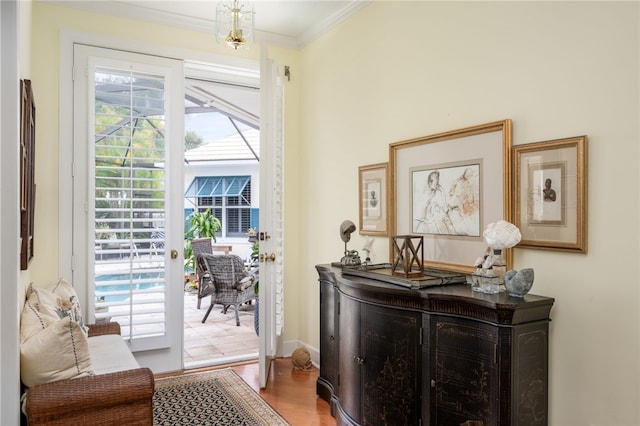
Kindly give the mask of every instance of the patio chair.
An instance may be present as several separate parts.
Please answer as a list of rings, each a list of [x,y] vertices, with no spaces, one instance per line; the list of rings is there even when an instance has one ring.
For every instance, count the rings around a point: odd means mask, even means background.
[[[255,298],[253,286],[256,279],[255,275],[246,271],[244,263],[240,257],[236,255],[222,255],[200,254],[196,257],[196,261],[201,268],[207,271],[214,289],[211,295],[211,303],[201,323],[205,323],[214,305],[219,304],[223,305],[223,313],[226,313],[229,306],[234,306],[235,310],[236,325],[240,326],[239,313],[239,307],[242,303],[249,302]]]
[[[205,269],[201,268],[201,266],[196,259],[195,266],[198,282],[197,309],[200,309],[202,299],[213,293],[214,288]],[[211,238],[196,238],[191,241],[193,255],[195,260],[199,254],[213,254]]]
[[[159,252],[164,249],[165,236],[164,230],[159,230],[151,232],[150,255],[159,255]]]

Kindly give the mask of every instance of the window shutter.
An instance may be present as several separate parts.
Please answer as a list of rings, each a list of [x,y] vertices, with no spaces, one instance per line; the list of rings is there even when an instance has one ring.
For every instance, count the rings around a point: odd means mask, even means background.
[[[89,233],[94,245],[94,275],[95,317],[97,322],[111,320],[120,323],[123,336],[135,349],[157,348],[167,344],[165,253],[165,117],[165,77],[161,72],[135,71],[132,67],[96,66],[94,70],[94,98],[93,137],[90,142],[93,148],[92,188],[88,197],[93,200],[93,233]]]

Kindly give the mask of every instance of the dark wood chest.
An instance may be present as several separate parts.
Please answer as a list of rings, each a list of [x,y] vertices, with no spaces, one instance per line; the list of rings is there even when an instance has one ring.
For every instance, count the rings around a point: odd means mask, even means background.
[[[518,299],[503,293],[490,295],[472,292],[468,284],[443,286],[420,290],[403,288],[377,280],[343,275],[339,269],[318,265],[320,288],[320,373],[317,384],[317,395],[330,402],[332,413],[340,425],[460,425],[468,426],[509,425],[546,425],[548,417],[547,396],[549,313],[554,302],[552,298],[530,295]]]

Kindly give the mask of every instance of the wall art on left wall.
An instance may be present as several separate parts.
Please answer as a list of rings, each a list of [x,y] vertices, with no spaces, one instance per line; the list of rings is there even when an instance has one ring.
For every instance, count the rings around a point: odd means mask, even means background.
[[[34,221],[35,199],[35,125],[36,113],[34,97],[30,80],[21,80],[20,85],[21,100],[20,111],[21,128],[20,132],[20,198],[21,220],[20,234],[21,240],[21,253],[20,258],[21,270],[26,270],[34,254]]]

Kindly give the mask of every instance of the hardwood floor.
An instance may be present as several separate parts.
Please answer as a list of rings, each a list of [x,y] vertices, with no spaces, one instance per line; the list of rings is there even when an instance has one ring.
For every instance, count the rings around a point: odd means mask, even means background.
[[[329,404],[316,395],[316,382],[319,372],[317,368],[307,371],[302,371],[294,369],[290,358],[278,358],[273,361],[270,373],[268,377],[266,389],[259,390],[258,364],[254,363],[236,366],[232,367],[250,386],[259,392],[261,396],[293,426],[327,426],[336,424],[335,419],[331,416]]]
[[[267,381],[266,389],[259,389],[259,368],[257,362],[243,363],[232,365],[222,365],[211,368],[194,369],[184,371],[184,373],[190,373],[230,367],[240,375],[252,388],[293,426],[336,426],[336,420],[331,416],[329,404],[316,395],[316,382],[319,372],[317,368],[307,371],[302,371],[294,369],[290,358],[276,358],[272,363],[271,369]],[[183,373],[170,373],[156,376],[164,377]]]

